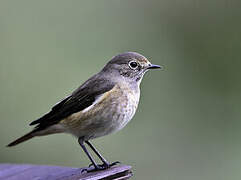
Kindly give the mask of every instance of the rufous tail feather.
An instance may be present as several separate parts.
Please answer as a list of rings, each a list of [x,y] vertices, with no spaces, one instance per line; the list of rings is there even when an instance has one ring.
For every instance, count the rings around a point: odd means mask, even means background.
[[[11,147],[19,144],[20,143],[24,142],[34,137],[33,133],[34,135],[33,131],[32,131],[28,133],[14,141],[7,145],[7,147]]]

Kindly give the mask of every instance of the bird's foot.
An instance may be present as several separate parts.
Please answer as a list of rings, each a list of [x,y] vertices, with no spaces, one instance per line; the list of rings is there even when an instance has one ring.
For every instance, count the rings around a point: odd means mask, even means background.
[[[114,162],[110,164],[109,163],[109,167],[116,166],[114,165],[121,164],[121,163],[122,162],[116,161]]]
[[[81,171],[84,172],[92,172],[96,171],[103,170],[107,169],[118,164],[121,164],[119,163],[121,162],[117,161],[112,163],[107,163],[99,164],[95,166],[94,164],[90,164],[89,167],[90,168],[86,168]]]
[[[81,173],[82,171],[82,173],[87,172],[88,173],[89,172],[93,172],[103,170],[108,168],[106,168],[100,165],[94,166],[95,165],[91,165],[87,168],[82,169]]]

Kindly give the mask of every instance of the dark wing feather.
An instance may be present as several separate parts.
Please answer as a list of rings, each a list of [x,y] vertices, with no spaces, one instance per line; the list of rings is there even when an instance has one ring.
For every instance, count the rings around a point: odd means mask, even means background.
[[[45,128],[58,123],[58,122],[74,113],[81,111],[93,104],[93,103],[96,99],[96,97],[110,90],[114,87],[114,83],[112,83],[106,79],[92,78],[87,81],[70,95],[57,104],[52,108],[50,112],[49,112],[40,118],[32,122],[30,125],[32,125],[39,124],[36,126],[36,130],[41,130],[45,129]]]

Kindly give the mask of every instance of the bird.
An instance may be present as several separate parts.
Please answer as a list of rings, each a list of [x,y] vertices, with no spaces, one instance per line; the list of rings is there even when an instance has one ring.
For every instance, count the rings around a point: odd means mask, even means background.
[[[91,165],[85,169],[88,172],[107,169],[120,162],[109,163],[90,142],[90,140],[116,132],[122,129],[133,117],[139,104],[140,94],[140,84],[146,72],[152,69],[161,69],[162,66],[152,64],[146,57],[136,52],[126,52],[115,56],[107,63],[101,71],[91,77],[69,95],[52,107],[50,111],[38,119],[30,123],[31,126],[34,125],[36,126],[28,133],[7,145],[7,147],[11,147],[35,137],[59,133],[66,133],[74,135],[78,140],[79,144],[91,162]],[[86,143],[97,156],[101,160],[103,164],[97,164],[93,157],[87,149]]]

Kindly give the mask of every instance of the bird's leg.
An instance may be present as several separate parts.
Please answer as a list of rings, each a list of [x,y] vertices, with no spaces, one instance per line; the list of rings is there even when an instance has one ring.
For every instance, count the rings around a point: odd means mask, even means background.
[[[81,170],[84,171],[90,172],[93,171],[101,170],[104,168],[98,165],[97,164],[94,160],[93,158],[86,148],[84,144],[84,142],[81,137],[80,139],[79,137],[78,141],[80,145],[90,160],[93,165],[94,165],[94,169],[90,168],[88,170],[88,168]]]
[[[89,141],[85,141],[86,143],[94,152],[100,159],[104,164],[109,165],[109,163],[98,151]]]
[[[104,164],[100,166],[107,168],[108,168],[117,164],[121,162],[117,161],[113,163],[109,163],[98,151],[89,141],[85,141],[86,143],[94,152],[100,159],[103,163]]]

